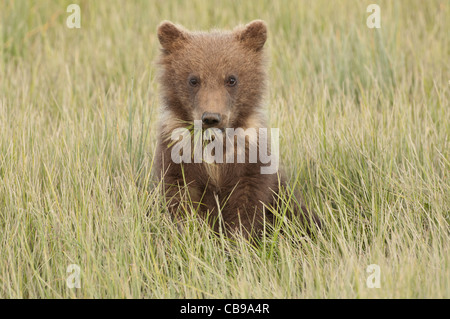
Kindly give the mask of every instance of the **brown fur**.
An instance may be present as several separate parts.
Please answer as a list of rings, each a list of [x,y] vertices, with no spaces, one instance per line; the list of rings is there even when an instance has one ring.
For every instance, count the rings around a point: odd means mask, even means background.
[[[200,32],[190,32],[167,21],[161,23],[158,29],[158,37],[163,49],[159,62],[161,69],[160,80],[163,105],[156,161],[157,173],[162,177],[170,211],[175,220],[179,221],[183,218],[182,214],[192,208],[198,209],[199,215],[204,218],[218,231],[222,225],[229,235],[241,230],[246,237],[261,232],[264,224],[273,222],[274,217],[264,206],[276,206],[276,195],[284,181],[276,174],[260,174],[261,163],[226,163],[220,164],[192,163],[174,164],[171,159],[170,133],[175,129],[192,125],[194,120],[200,120],[204,112],[220,113],[222,117],[221,128],[254,128],[267,127],[261,112],[263,96],[266,90],[266,60],[263,47],[267,37],[267,29],[264,21],[256,20],[245,26],[241,26],[230,32],[214,31],[210,33]],[[231,74],[237,78],[237,85],[230,87],[225,85],[226,80]],[[188,79],[194,76],[201,81],[197,88],[190,86]],[[194,203],[195,207],[187,207],[189,202]]]

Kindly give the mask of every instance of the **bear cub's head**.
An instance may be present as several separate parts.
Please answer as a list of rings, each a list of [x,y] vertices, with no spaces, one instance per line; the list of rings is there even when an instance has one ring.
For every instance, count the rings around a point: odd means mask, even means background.
[[[229,127],[235,128],[239,127],[246,128],[254,126],[254,118],[260,109],[266,83],[266,76],[265,57],[263,48],[267,38],[267,28],[265,22],[260,20],[256,20],[244,26],[238,27],[231,31],[191,32],[166,20],[159,25],[157,33],[162,49],[160,60],[162,71],[160,76],[163,102],[165,111],[171,113],[167,118],[175,119],[185,123],[191,123],[195,120],[201,120],[204,128],[215,127],[222,129]]]

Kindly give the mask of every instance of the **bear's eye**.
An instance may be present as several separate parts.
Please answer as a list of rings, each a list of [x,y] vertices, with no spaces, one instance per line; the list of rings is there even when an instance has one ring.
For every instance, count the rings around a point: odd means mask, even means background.
[[[190,77],[189,80],[189,85],[193,87],[196,87],[200,85],[200,80],[196,77]]]
[[[226,80],[226,84],[228,87],[232,87],[236,85],[237,83],[237,78],[234,76],[229,76]]]

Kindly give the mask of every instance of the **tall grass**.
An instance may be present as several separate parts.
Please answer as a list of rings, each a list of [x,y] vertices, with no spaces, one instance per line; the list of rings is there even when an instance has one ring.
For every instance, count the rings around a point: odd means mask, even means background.
[[[76,1],[81,6],[81,29],[66,28],[66,7],[74,1],[2,1],[0,10],[0,297],[7,298],[218,298],[335,298],[450,297],[449,217],[450,213],[450,113],[449,108],[450,6],[448,1],[377,1],[381,9],[381,29],[368,29],[366,7],[374,1],[115,1]],[[155,33],[159,21],[169,19],[193,29],[230,28],[257,18],[266,20],[270,31],[267,47],[271,60],[267,105],[271,127],[280,127],[282,163],[294,188],[300,189],[306,201],[323,219],[327,227],[313,239],[304,235],[295,224],[285,223],[282,236],[277,231],[257,247],[240,240],[233,242],[212,234],[210,229],[193,217],[182,234],[169,219],[157,184],[151,175],[159,101],[155,65],[159,45]],[[80,265],[81,289],[69,289],[66,283],[68,264]],[[372,263],[380,266],[381,288],[368,288],[366,267]]]

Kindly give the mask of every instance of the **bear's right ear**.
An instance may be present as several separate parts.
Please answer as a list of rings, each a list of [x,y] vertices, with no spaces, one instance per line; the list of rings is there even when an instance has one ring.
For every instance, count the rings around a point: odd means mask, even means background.
[[[262,20],[255,20],[242,27],[235,30],[235,35],[236,39],[246,47],[252,50],[256,51],[260,51],[263,47],[267,39],[267,28],[266,23]]]
[[[175,25],[169,21],[163,21],[159,26],[157,32],[158,38],[164,50],[169,53],[182,46],[183,43],[187,38],[186,32]]]

